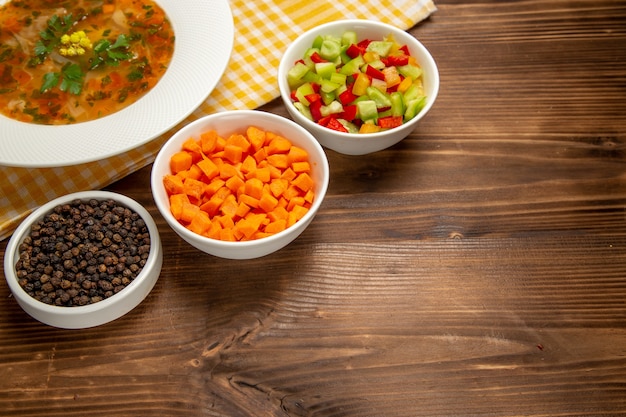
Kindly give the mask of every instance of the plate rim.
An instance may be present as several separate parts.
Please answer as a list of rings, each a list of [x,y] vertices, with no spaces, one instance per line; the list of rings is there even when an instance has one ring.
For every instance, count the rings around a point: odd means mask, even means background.
[[[25,168],[52,168],[85,164],[119,155],[146,144],[162,135],[189,117],[215,89],[225,72],[233,52],[235,30],[233,16],[228,0],[212,0],[206,3],[201,0],[154,0],[166,13],[171,20],[176,38],[174,53],[168,69],[156,86],[139,100],[126,108],[103,118],[81,123],[66,125],[43,125],[22,122],[0,115],[0,165]],[[145,124],[143,128],[134,121],[146,117],[152,117],[163,106],[171,106],[162,113],[172,117],[160,117],[156,123]],[[62,143],[64,137],[71,137],[71,145],[85,137],[94,139],[91,150],[88,142],[81,146],[73,146],[68,153],[69,144]],[[198,42],[219,38],[214,49],[194,50]],[[22,151],[17,153],[11,147],[25,147],[42,145],[44,140],[49,140],[40,152]],[[196,79],[204,80],[199,89],[184,84],[189,72]],[[172,88],[187,87],[191,94],[175,97]],[[103,139],[118,134],[120,145],[113,145]],[[59,153],[49,152],[50,146],[60,145]],[[197,57],[199,62],[190,68],[188,61]],[[129,120],[123,126],[115,123],[125,119]],[[219,19],[219,25],[209,24]],[[0,0],[0,6],[9,2]],[[178,106],[180,100],[184,106]],[[171,96],[174,100],[169,102]]]

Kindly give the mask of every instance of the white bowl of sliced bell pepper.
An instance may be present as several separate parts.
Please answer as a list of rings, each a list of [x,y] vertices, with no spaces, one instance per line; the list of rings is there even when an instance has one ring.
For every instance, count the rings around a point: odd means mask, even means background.
[[[369,20],[340,20],[320,25],[302,34],[288,47],[281,60],[278,71],[278,82],[281,96],[291,117],[313,134],[323,146],[343,154],[360,155],[376,152],[394,145],[409,135],[434,104],[439,88],[439,76],[437,66],[429,51],[413,36],[391,25]]]

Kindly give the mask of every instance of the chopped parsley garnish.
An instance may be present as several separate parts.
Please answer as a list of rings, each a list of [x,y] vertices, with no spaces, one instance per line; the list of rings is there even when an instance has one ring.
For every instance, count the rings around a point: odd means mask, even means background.
[[[62,69],[60,73],[51,72],[44,75],[44,80],[40,90],[41,93],[59,85],[59,89],[64,92],[69,92],[70,94],[79,95],[82,91],[84,76],[83,72],[78,64],[68,63],[62,67]]]
[[[40,32],[40,40],[37,41],[34,48],[35,57],[32,58],[29,63],[32,67],[43,63],[46,58],[61,42],[61,37],[69,32],[76,21],[71,13],[60,18],[56,13],[48,19],[46,28]]]

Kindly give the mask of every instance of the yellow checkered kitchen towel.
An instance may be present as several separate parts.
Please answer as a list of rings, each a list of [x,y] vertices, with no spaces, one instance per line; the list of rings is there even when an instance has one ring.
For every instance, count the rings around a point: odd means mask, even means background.
[[[427,17],[437,9],[431,0],[230,0],[235,32],[233,52],[224,76],[207,99],[183,124],[187,123],[204,115],[225,110],[258,108],[279,96],[276,73],[282,53],[299,34],[319,24],[336,20],[356,18],[378,20],[406,30]],[[165,140],[170,136],[170,132],[131,151],[102,160],[69,167],[39,168],[0,167],[0,241],[10,236],[21,220],[37,207],[58,196],[79,191],[102,188],[151,163]]]

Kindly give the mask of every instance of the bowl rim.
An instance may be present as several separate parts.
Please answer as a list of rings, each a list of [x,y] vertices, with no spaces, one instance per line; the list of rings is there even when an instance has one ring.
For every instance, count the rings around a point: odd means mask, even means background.
[[[151,186],[154,201],[161,214],[170,226],[178,233],[185,237],[198,242],[204,242],[214,245],[218,245],[225,250],[230,249],[240,249],[252,248],[282,240],[286,236],[306,225],[312,220],[322,203],[328,190],[330,178],[330,170],[327,156],[322,146],[311,133],[294,121],[279,115],[259,110],[247,110],[227,110],[203,116],[178,130],[163,144],[154,161],[151,176]],[[154,167],[167,163],[167,159],[171,154],[171,146],[179,137],[188,135],[184,132],[192,130],[199,125],[213,121],[218,121],[222,118],[237,117],[244,117],[249,116],[259,117],[285,124],[305,137],[320,156],[320,167],[324,181],[320,184],[320,188],[315,190],[315,196],[312,206],[304,216],[291,226],[275,234],[254,240],[242,241],[226,241],[203,236],[188,229],[174,219],[167,204],[157,197],[157,187],[163,187],[162,178],[157,178],[157,171]],[[262,123],[255,123],[258,127],[263,128]],[[250,121],[250,125],[255,124]]]
[[[100,190],[91,190],[67,194],[53,199],[36,209],[28,216],[21,223],[16,229],[10,239],[5,250],[4,267],[4,274],[11,291],[16,298],[35,308],[42,313],[48,313],[62,317],[93,313],[111,308],[131,297],[135,291],[140,290],[140,284],[152,273],[155,266],[159,266],[161,253],[161,242],[156,223],[147,210],[136,201],[122,194]],[[82,200],[91,199],[103,200],[112,199],[139,214],[146,224],[150,235],[151,245],[147,261],[136,278],[121,291],[108,298],[102,300],[95,303],[82,306],[59,306],[47,304],[32,297],[19,285],[15,270],[15,263],[19,256],[19,247],[29,232],[32,224],[42,218],[58,205],[67,202],[73,201],[78,199]]]
[[[342,139],[359,139],[359,141],[372,141],[379,140],[394,132],[410,128],[413,129],[415,124],[427,114],[434,105],[439,92],[440,84],[439,70],[436,61],[430,52],[418,39],[399,28],[390,24],[378,21],[365,19],[343,19],[324,23],[307,30],[292,41],[283,54],[279,63],[277,75],[280,94],[291,115],[295,114],[299,120],[309,128],[331,133]],[[357,25],[368,26],[387,30],[394,34],[410,40],[414,43],[408,47],[412,50],[416,48],[422,52],[433,69],[432,77],[429,81],[432,85],[433,91],[428,98],[426,105],[414,118],[400,126],[384,131],[369,133],[352,133],[336,131],[320,125],[307,118],[296,109],[287,107],[293,107],[290,96],[290,92],[286,83],[286,73],[292,64],[284,59],[297,49],[303,48],[299,43],[306,37],[339,27],[349,27]]]

